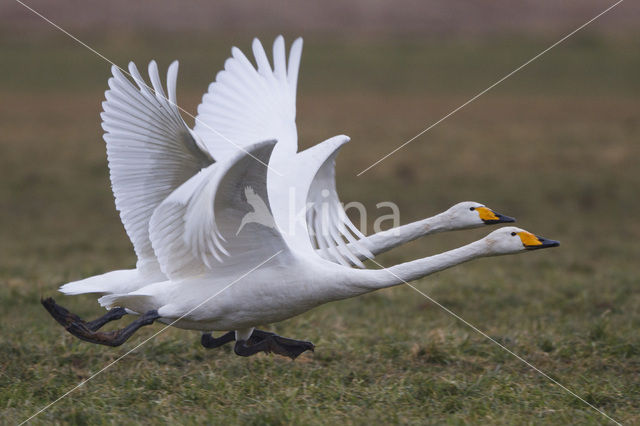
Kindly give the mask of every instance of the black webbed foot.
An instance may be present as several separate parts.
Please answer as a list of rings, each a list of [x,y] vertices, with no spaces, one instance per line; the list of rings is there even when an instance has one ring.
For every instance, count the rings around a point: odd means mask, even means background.
[[[282,355],[290,357],[291,359],[295,359],[304,352],[308,350],[314,352],[315,348],[314,344],[308,341],[303,341],[291,339],[276,335],[273,336],[274,346],[273,352]]]
[[[127,313],[121,308],[112,313],[108,312],[105,316],[88,323],[55,302],[51,297],[42,301],[43,305],[56,321],[62,325],[69,333],[82,340],[92,343],[110,346],[118,346],[122,344],[127,340],[141,327],[151,324],[160,317],[156,310],[148,311],[124,328],[108,332],[103,332],[95,331],[103,325],[110,321],[120,318]]]
[[[74,314],[70,312],[65,308],[57,304],[53,298],[49,298],[45,299],[41,299],[41,303],[54,319],[65,328],[69,325],[73,323],[84,322],[81,318]]]
[[[294,359],[307,350],[314,351],[315,347],[312,342],[304,341],[300,341],[283,337],[270,332],[255,330],[252,335],[247,341],[242,340],[236,342],[234,349],[235,353],[240,356],[250,356],[260,352],[271,353],[271,352]]]
[[[91,331],[84,323],[74,323],[66,327],[67,331],[82,340],[92,343],[110,346],[120,346],[125,342],[141,327],[152,324],[156,319],[160,318],[156,310],[151,310],[139,317],[124,328],[108,332]]]
[[[120,307],[111,309],[103,316],[95,320],[87,322],[83,320],[78,316],[70,312],[65,308],[57,304],[53,298],[41,299],[42,304],[52,317],[65,328],[74,323],[83,323],[85,327],[92,331],[96,331],[109,322],[120,319],[127,314],[126,310]]]

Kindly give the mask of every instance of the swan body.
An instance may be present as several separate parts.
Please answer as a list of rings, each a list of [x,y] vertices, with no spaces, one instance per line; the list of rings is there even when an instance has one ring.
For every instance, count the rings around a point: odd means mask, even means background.
[[[480,257],[504,255],[540,248],[556,246],[557,242],[544,239],[516,227],[506,227],[497,230],[482,239],[462,247],[433,256],[396,265],[387,269],[371,270],[354,269],[331,263],[323,259],[298,256],[288,252],[278,255],[262,267],[223,291],[236,277],[230,276],[214,276],[196,277],[177,282],[166,281],[149,285],[127,295],[111,295],[102,297],[99,302],[106,306],[123,306],[138,312],[144,312],[154,308],[168,322],[181,318],[174,326],[205,331],[246,329],[257,325],[277,322],[293,317],[325,303],[357,296],[377,290],[402,284]],[[215,293],[220,294],[184,317],[185,313]]]
[[[514,227],[500,228],[483,239],[451,251],[378,270],[366,269],[362,261],[427,234],[513,221],[476,202],[462,202],[436,216],[365,237],[347,217],[336,192],[334,163],[340,149],[350,138],[338,135],[298,153],[295,120],[295,98],[302,39],[294,41],[287,62],[283,37],[276,38],[273,49],[273,68],[260,42],[255,39],[252,46],[257,67],[236,47],[204,97],[193,129],[188,128],[176,106],[177,61],[168,66],[166,96],[155,62],[149,64],[148,72],[153,90],[147,85],[133,62],[128,65],[133,84],[114,65],[101,115],[116,206],[139,259],[135,269],[112,272],[63,285],[59,290],[65,294],[102,293],[99,304],[112,310],[97,320],[87,323],[49,299],[42,301],[53,317],[70,332],[83,340],[115,346],[124,342],[140,327],[158,320],[182,328],[206,331],[230,331],[218,339],[204,333],[201,343],[209,349],[236,339],[236,353],[243,356],[272,351],[294,358],[314,345],[253,329],[256,325],[283,321],[322,304],[401,284],[482,256],[500,255],[559,245]],[[140,314],[139,318],[123,329],[107,333],[98,331],[103,324],[128,313]]]

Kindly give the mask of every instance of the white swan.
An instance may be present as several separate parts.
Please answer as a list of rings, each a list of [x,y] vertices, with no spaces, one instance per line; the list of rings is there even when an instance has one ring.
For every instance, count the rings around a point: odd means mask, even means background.
[[[158,319],[178,327],[205,331],[233,330],[217,340],[205,333],[202,343],[208,348],[236,339],[235,353],[246,356],[262,351],[279,353],[294,358],[306,350],[313,349],[312,343],[284,338],[260,331],[253,333],[256,325],[281,321],[328,302],[347,298],[410,281],[479,257],[501,255],[554,246],[560,243],[541,238],[519,228],[509,227],[496,230],[483,239],[451,251],[380,270],[355,269],[336,264],[319,257],[311,246],[299,245],[273,228],[250,224],[245,228],[248,232],[235,233],[245,213],[251,209],[238,189],[249,185],[264,199],[268,200],[267,170],[252,157],[267,162],[275,145],[274,140],[248,146],[249,155],[242,153],[209,166],[182,185],[159,205],[150,222],[149,235],[162,269],[171,279],[150,284],[131,292],[103,296],[99,300],[103,306],[145,313],[129,326],[115,332],[101,333],[48,299],[43,302],[56,319],[75,335],[90,342],[114,345],[122,343],[139,328]],[[224,241],[223,247],[213,247],[212,235]],[[104,317],[115,315],[119,318],[123,313],[115,309]],[[222,249],[228,257],[213,255]]]
[[[117,208],[138,257],[136,269],[115,271],[66,284],[60,290],[66,294],[99,293],[116,293],[135,290],[146,284],[168,278],[161,270],[148,237],[148,224],[154,209],[181,184],[216,159],[223,160],[247,145],[262,138],[275,137],[280,139],[279,158],[271,160],[271,198],[279,203],[280,209],[289,208],[291,194],[302,194],[294,189],[301,184],[296,171],[321,162],[305,197],[298,195],[298,211],[302,211],[302,217],[293,218],[296,226],[281,220],[281,229],[296,232],[302,222],[314,236],[311,242],[322,257],[340,264],[363,266],[362,261],[406,242],[434,232],[469,228],[489,224],[513,222],[512,218],[495,213],[481,204],[470,202],[461,203],[436,216],[364,238],[348,219],[339,201],[335,184],[335,157],[339,148],[350,139],[345,136],[337,136],[302,152],[296,153],[295,97],[302,44],[301,38],[292,43],[289,64],[285,63],[284,42],[281,36],[274,43],[274,71],[270,67],[263,48],[257,38],[253,43],[253,51],[259,65],[257,71],[239,49],[232,48],[233,56],[225,62],[225,70],[220,72],[203,98],[194,129],[189,129],[176,107],[177,61],[171,64],[167,73],[167,100],[155,61],[149,64],[148,71],[154,93],[148,87],[134,63],[129,63],[129,71],[135,81],[135,86],[117,68],[113,67],[102,115],[112,185]],[[306,209],[305,200],[313,207]]]
[[[128,67],[138,87],[134,86],[114,67],[102,115],[113,190],[124,225],[139,258],[136,270],[116,271],[61,286],[62,293],[107,293],[100,300],[104,306],[120,306],[94,322],[86,323],[49,299],[42,301],[53,316],[73,334],[90,342],[119,345],[140,327],[158,319],[167,322],[180,318],[176,326],[201,330],[236,330],[217,340],[205,333],[202,344],[211,348],[238,337],[236,352],[243,355],[270,350],[294,357],[313,346],[259,331],[252,333],[253,326],[288,318],[328,301],[349,297],[414,279],[478,256],[502,254],[557,245],[513,227],[508,234],[499,230],[479,242],[443,254],[393,267],[388,271],[355,270],[335,263],[361,265],[360,260],[428,233],[506,221],[478,203],[461,204],[436,217],[398,228],[398,234],[387,232],[358,240],[346,230],[351,226],[335,193],[334,162],[339,148],[349,139],[342,135],[296,154],[295,88],[302,41],[295,41],[287,69],[284,58],[284,42],[279,36],[274,45],[274,67],[272,71],[260,42],[254,41],[257,71],[237,48],[203,100],[193,132],[186,126],[175,105],[177,62],[170,65],[167,78],[169,100],[166,99],[154,61],[148,67],[155,95],[147,88],[134,64]],[[240,190],[248,187],[266,203],[277,227],[241,221],[252,209]],[[97,331],[105,322],[122,317],[127,312],[146,313],[127,327],[109,334]],[[316,208],[305,216],[306,203],[316,206],[326,190],[330,195],[329,221],[319,220]],[[299,221],[289,207],[292,193],[304,219]],[[316,247],[312,245],[311,232],[321,236]],[[280,141],[250,142],[272,136]]]

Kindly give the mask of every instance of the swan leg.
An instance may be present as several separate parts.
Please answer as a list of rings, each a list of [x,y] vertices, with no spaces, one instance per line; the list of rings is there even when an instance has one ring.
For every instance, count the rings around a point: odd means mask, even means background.
[[[121,307],[116,307],[118,308],[113,308],[109,310],[106,314],[96,320],[90,321],[86,323],[88,328],[93,331],[96,331],[109,322],[120,319],[127,314],[126,309]]]
[[[67,331],[79,338],[88,342],[110,346],[120,346],[126,341],[141,327],[151,324],[160,317],[157,310],[151,310],[142,315],[125,327],[120,329],[109,332],[102,332],[89,330],[84,323],[73,323],[66,328]]]
[[[235,340],[235,331],[231,331],[223,335],[218,338],[214,338],[211,333],[207,333],[203,334],[201,338],[201,342],[202,346],[208,349],[216,348]]]
[[[305,341],[300,341],[283,337],[270,332],[255,330],[249,340],[241,340],[237,341],[234,350],[237,355],[247,357],[255,354],[259,352],[271,353],[271,352],[294,359],[307,350],[314,351],[315,346],[311,342]]]
[[[56,303],[50,298],[42,301],[43,304],[49,312],[69,333],[82,340],[92,343],[110,346],[118,346],[122,344],[127,340],[141,327],[152,324],[156,319],[160,318],[156,310],[149,311],[142,315],[124,328],[108,332],[101,332],[91,329],[89,325],[96,327],[103,325],[110,320],[123,317],[122,311],[118,311],[110,317],[112,319],[104,320],[103,318],[87,323],[77,316]]]
[[[217,338],[214,338],[211,333],[206,333],[202,334],[201,341],[202,346],[208,349],[216,348],[221,346],[232,341],[236,340],[236,331],[231,331]],[[249,344],[259,343],[261,341],[268,335],[274,335],[274,333],[267,332],[255,329],[248,340]]]
[[[109,322],[120,319],[127,314],[126,309],[121,307],[110,309],[104,316],[92,321],[86,322],[76,315],[70,312],[65,308],[57,304],[53,298],[48,298],[40,301],[45,308],[56,321],[66,328],[70,324],[74,322],[78,323],[82,322],[90,331],[96,331]]]

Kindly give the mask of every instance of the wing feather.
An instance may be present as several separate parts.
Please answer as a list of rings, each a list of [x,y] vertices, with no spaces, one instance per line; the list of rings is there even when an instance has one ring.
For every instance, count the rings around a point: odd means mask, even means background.
[[[158,257],[161,269],[170,279],[176,280],[209,272],[216,269],[229,267],[247,270],[272,255],[278,250],[284,250],[288,247],[279,231],[257,224],[247,224],[254,227],[250,232],[237,234],[243,216],[252,211],[252,207],[243,196],[249,186],[255,194],[269,205],[266,184],[267,169],[259,160],[267,164],[276,141],[265,141],[247,147],[247,153],[241,151],[233,157],[222,160],[202,170],[178,188],[157,207],[150,221],[149,232],[153,247]]]
[[[148,235],[148,224],[154,209],[174,190],[202,168],[212,163],[211,157],[197,148],[197,144],[179,113],[175,102],[178,65],[176,61],[168,68],[167,83],[170,100],[166,100],[156,65],[153,61],[149,67],[149,76],[155,95],[151,91],[132,62],[128,66],[135,84],[128,79],[114,65],[103,105],[102,126],[105,131],[104,139],[106,143],[111,182],[116,204],[126,231],[132,242],[138,258],[139,266],[156,264],[156,258]]]
[[[252,51],[258,67],[254,66],[244,53],[236,47],[232,48],[230,57],[225,61],[224,70],[218,73],[214,82],[210,84],[199,107],[194,132],[199,135],[207,148],[217,159],[233,155],[243,147],[252,144],[257,140],[273,138],[278,140],[279,149],[295,155],[297,148],[297,131],[295,123],[296,110],[295,103],[296,84],[302,44],[300,39],[293,43],[289,64],[287,64],[283,37],[277,37],[274,43],[272,68],[263,46],[257,38],[252,41]]]
[[[279,36],[275,39],[273,48],[274,66],[274,74],[278,80],[282,81],[286,81],[287,76],[286,75],[287,70],[284,38],[281,36]]]
[[[288,67],[287,76],[290,87],[292,91],[292,95],[295,99],[296,93],[298,76],[303,44],[302,38],[297,38],[293,43],[290,50]]]
[[[311,207],[307,217],[309,232],[315,234],[315,246],[322,257],[336,263],[365,267],[359,259],[362,256],[372,258],[373,254],[357,241],[348,229],[357,229],[347,216],[337,194],[335,178],[335,159],[341,146],[350,139],[345,136],[338,136],[322,143],[331,146],[328,142],[335,141],[336,146],[327,157],[321,158],[322,162],[318,167],[310,186],[307,196],[307,202]],[[300,154],[310,158],[308,154],[313,148]],[[350,246],[346,245],[345,240],[349,242]]]
[[[228,157],[238,151],[237,145],[246,146],[256,140],[275,138],[279,141],[279,149],[291,153],[290,162],[302,161],[301,167],[308,167],[315,163],[304,164],[305,159],[293,157],[297,151],[297,139],[295,98],[302,50],[302,39],[295,40],[291,46],[287,62],[284,39],[278,35],[273,44],[273,66],[269,61],[268,55],[259,39],[254,39],[251,46],[256,65],[238,48],[232,48],[230,57],[225,62],[224,70],[218,73],[199,107],[194,131],[200,136],[208,151],[218,158]],[[347,217],[337,195],[335,183],[335,155],[323,163],[310,185],[307,199],[313,206],[307,219],[307,231],[315,235],[312,239],[314,247],[319,248],[324,258],[341,264],[363,266],[357,257],[373,255],[356,241],[364,236]],[[325,214],[321,207],[324,203],[328,207]],[[328,191],[329,197],[322,196],[324,190]]]

